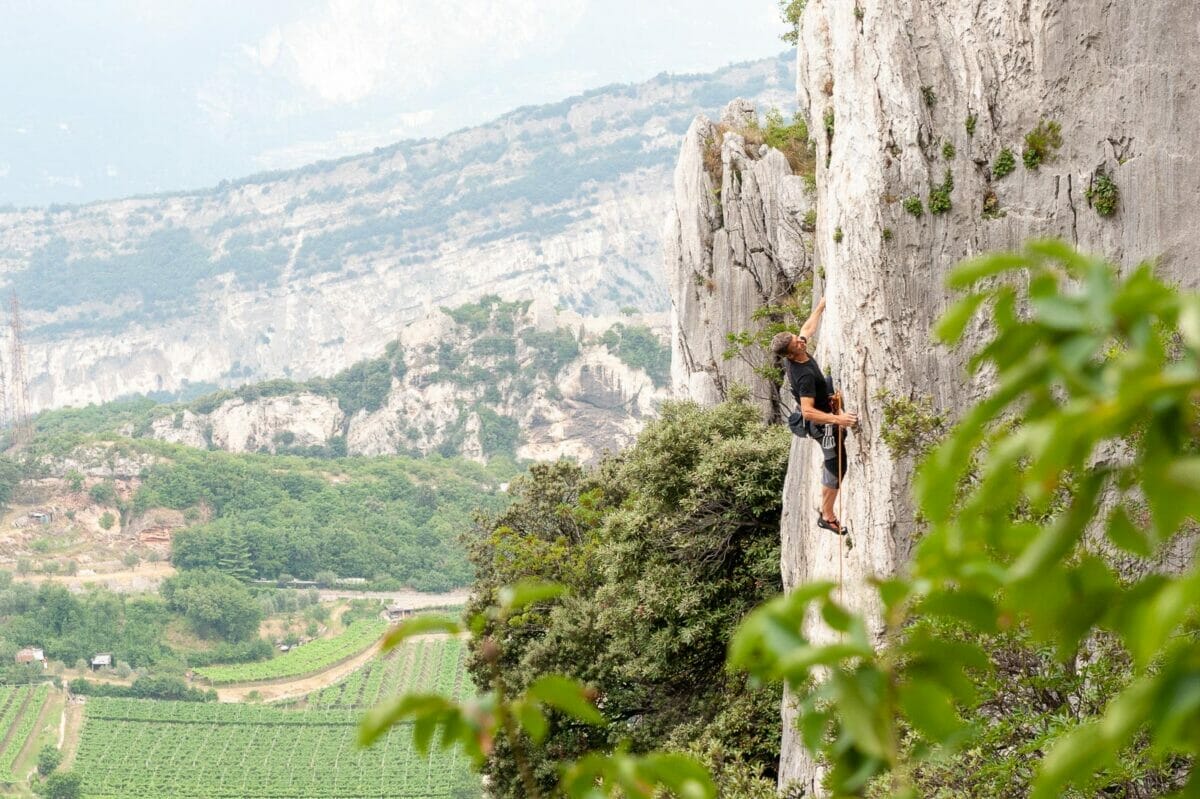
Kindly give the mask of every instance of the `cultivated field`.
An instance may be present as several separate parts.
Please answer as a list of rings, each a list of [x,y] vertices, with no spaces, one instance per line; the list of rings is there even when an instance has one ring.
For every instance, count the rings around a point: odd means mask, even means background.
[[[305,704],[310,708],[367,709],[389,697],[407,692],[424,693],[437,693],[454,698],[462,698],[470,694],[473,689],[463,667],[466,650],[465,642],[461,639],[446,637],[429,637],[410,641],[383,657],[375,659],[349,677],[307,697]]]
[[[409,641],[385,657],[374,659],[349,677],[288,706],[89,698],[74,767],[82,776],[87,796],[102,799],[138,799],[169,796],[184,799],[282,799],[286,797],[345,799],[372,797],[436,798],[463,795],[462,789],[478,785],[462,756],[437,753],[427,761],[413,750],[409,726],[398,727],[371,749],[359,749],[355,742],[358,723],[366,708],[393,695],[408,691],[433,692],[462,697],[473,691],[462,666],[466,649],[461,639],[433,636]]]
[[[50,688],[47,684],[16,686],[0,686],[0,752],[0,782],[11,783],[19,781],[22,777],[13,773],[13,767],[35,728],[36,722],[49,695]]]
[[[359,653],[376,642],[388,627],[384,621],[372,619],[353,622],[342,634],[329,638],[318,639],[281,655],[265,661],[209,667],[197,669],[197,674],[215,685],[256,682],[296,678],[321,671]]]
[[[311,797],[315,799],[362,797],[449,797],[456,786],[470,780],[465,760],[457,755],[440,755],[426,761],[414,752],[409,728],[402,726],[369,750],[355,745],[360,712],[335,710],[290,711],[264,706],[94,698],[87,702],[86,719],[75,761],[75,770],[82,775],[87,796],[99,799],[138,799],[164,796],[185,799]]]

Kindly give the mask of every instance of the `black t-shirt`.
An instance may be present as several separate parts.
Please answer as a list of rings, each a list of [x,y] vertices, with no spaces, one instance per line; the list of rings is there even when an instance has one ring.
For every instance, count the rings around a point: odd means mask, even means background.
[[[787,359],[785,362],[791,390],[799,409],[802,397],[812,397],[814,408],[827,413],[831,412],[830,398],[831,394],[826,378],[815,359],[811,355],[807,361],[800,363]]]

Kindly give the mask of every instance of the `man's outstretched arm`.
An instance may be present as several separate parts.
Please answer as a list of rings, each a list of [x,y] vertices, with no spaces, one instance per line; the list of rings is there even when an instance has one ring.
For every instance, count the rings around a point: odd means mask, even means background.
[[[808,318],[802,326],[799,334],[807,339],[812,338],[819,326],[821,317],[825,307],[825,299],[823,296],[817,304]]]

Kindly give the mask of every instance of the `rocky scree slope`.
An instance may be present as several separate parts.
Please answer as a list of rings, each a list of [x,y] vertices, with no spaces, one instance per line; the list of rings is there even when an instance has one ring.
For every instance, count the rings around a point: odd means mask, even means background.
[[[209,191],[136,198],[78,206],[0,212],[0,273],[21,298],[28,335],[28,374],[33,409],[100,402],[135,393],[196,394],[195,386],[232,386],[256,380],[329,375],[375,353],[407,324],[433,313],[439,305],[454,306],[493,292],[509,300],[541,297],[585,315],[614,314],[627,305],[642,311],[665,310],[658,221],[669,200],[670,168],[679,140],[694,115],[741,95],[791,108],[795,63],[781,56],[700,75],[664,75],[639,85],[606,87],[554,105],[522,108],[493,122],[433,140],[407,141],[368,154],[224,183]]]

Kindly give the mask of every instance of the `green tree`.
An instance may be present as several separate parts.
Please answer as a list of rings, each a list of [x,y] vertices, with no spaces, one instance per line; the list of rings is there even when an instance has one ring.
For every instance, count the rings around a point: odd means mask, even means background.
[[[224,539],[218,551],[217,562],[217,568],[224,573],[244,582],[253,578],[254,574],[249,546],[244,534],[239,528],[233,528]]]
[[[707,410],[690,403],[668,403],[630,449],[589,471],[566,463],[538,465],[509,488],[514,502],[505,512],[481,521],[468,546],[478,574],[469,611],[482,612],[497,601],[503,586],[532,577],[568,586],[571,596],[515,614],[506,624],[488,623],[472,645],[471,674],[483,685],[496,668],[509,692],[516,695],[542,677],[565,673],[582,679],[602,697],[604,726],[589,725],[556,715],[549,718],[551,745],[529,756],[534,780],[547,792],[558,781],[561,762],[626,741],[634,752],[703,750],[744,757],[758,775],[774,775],[778,749],[778,690],[756,690],[724,668],[727,641],[740,620],[758,603],[779,593],[779,513],[790,435],[780,426],[763,426],[755,409],[740,399]],[[497,796],[518,797],[527,792],[511,747],[500,740],[484,767]],[[503,654],[490,657],[493,645]]]
[[[1005,665],[996,654],[1029,652],[1025,639],[1062,665],[1066,678],[1034,677],[1036,691],[1088,669],[1085,701],[1072,706],[1064,696],[1043,710],[1020,749],[1021,763],[1004,792],[1039,799],[1066,796],[1130,795],[1131,786],[1190,796],[1200,791],[1190,758],[1200,751],[1200,642],[1195,597],[1200,595],[1200,565],[1195,556],[1195,521],[1200,512],[1200,294],[1181,294],[1157,280],[1148,264],[1120,279],[1111,265],[1083,257],[1060,242],[1039,242],[1018,253],[987,256],[958,267],[949,285],[967,292],[936,329],[943,342],[956,343],[979,308],[990,308],[990,338],[974,356],[971,368],[992,370],[995,390],[965,415],[919,469],[915,492],[927,527],[904,574],[875,583],[888,631],[885,648],[875,648],[866,620],[837,604],[833,583],[808,584],[754,612],[731,644],[731,663],[763,679],[784,681],[796,692],[804,743],[829,764],[828,787],[837,795],[918,796],[933,787],[921,781],[946,758],[959,756],[959,778],[977,746],[1010,718],[967,721]],[[1161,568],[1163,553],[1180,544],[1191,552],[1177,571]],[[827,628],[819,637],[804,620],[818,617]],[[1017,648],[995,648],[1004,635],[1019,638]]]
[[[782,20],[788,25],[787,31],[780,37],[786,42],[793,45],[798,45],[800,29],[800,22],[808,0],[778,0]]]
[[[191,622],[198,633],[207,636],[218,636],[230,641],[241,641],[252,637],[256,634],[263,615],[260,606],[244,585],[233,577],[214,570],[185,572],[167,579],[162,584],[160,592],[171,608],[180,612]]]
[[[68,772],[54,772],[47,777],[45,781],[36,786],[39,794],[47,799],[77,799],[83,795],[82,779],[79,774]]]
[[[55,745],[47,744],[39,750],[37,761],[37,770],[39,774],[44,777],[48,775],[58,767],[62,759],[62,755],[59,749]]]

